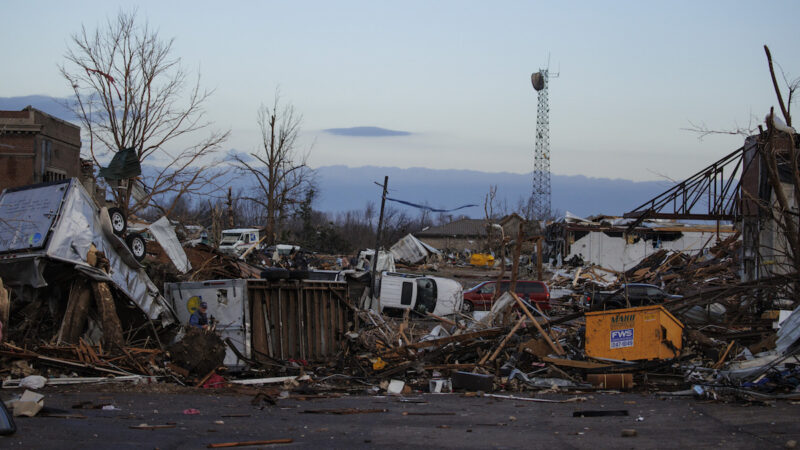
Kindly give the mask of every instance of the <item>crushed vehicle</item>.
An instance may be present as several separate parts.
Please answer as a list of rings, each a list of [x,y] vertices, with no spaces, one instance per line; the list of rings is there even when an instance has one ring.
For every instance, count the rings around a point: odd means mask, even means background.
[[[392,310],[412,310],[423,316],[429,313],[439,316],[452,315],[462,310],[463,290],[461,284],[448,278],[390,272],[382,272],[379,281],[380,285],[377,289],[380,295],[381,311]]]
[[[463,295],[463,306],[462,308],[464,312],[479,311],[486,311],[491,310],[497,288],[497,281],[485,281],[465,291]],[[548,310],[551,308],[550,301],[550,293],[546,284],[542,281],[518,280],[516,283],[515,293],[521,298],[536,306],[542,310]],[[504,280],[500,282],[500,293],[508,292],[510,286],[510,280]]]
[[[675,295],[667,293],[657,286],[651,284],[637,283],[630,283],[622,285],[619,289],[613,291],[585,292],[583,302],[593,310],[618,309],[628,307],[634,307],[660,304],[666,301],[675,300],[683,298],[681,295]]]

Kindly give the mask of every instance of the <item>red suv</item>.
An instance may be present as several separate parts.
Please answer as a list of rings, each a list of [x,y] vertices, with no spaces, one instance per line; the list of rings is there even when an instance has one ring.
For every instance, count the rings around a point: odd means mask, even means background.
[[[496,281],[485,281],[469,289],[464,292],[463,311],[467,312],[475,310],[490,310],[494,296],[496,287]],[[538,307],[543,310],[550,310],[550,295],[549,290],[545,283],[541,281],[518,280],[516,284],[516,293],[520,298],[529,302],[535,302]],[[510,280],[503,280],[500,284],[501,293],[508,291],[510,283]]]

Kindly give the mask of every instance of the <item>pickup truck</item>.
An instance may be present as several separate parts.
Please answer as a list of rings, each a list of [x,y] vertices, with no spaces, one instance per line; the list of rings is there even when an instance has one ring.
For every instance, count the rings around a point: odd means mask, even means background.
[[[666,301],[679,299],[683,296],[669,294],[665,292],[657,286],[649,284],[637,283],[629,283],[614,291],[585,292],[583,299],[585,303],[589,306],[591,310],[599,310],[618,309],[627,307],[628,303],[633,307],[652,305],[662,303]]]

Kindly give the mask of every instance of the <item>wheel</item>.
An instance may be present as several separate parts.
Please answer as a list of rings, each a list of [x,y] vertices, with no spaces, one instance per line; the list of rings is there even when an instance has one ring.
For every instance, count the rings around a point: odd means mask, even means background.
[[[469,301],[464,301],[462,305],[462,311],[466,313],[468,313],[474,311],[474,305]]]
[[[130,233],[125,239],[126,242],[132,253],[137,261],[142,261],[146,254],[146,246],[144,238],[140,234],[136,233]]]
[[[127,226],[127,221],[122,209],[115,207],[107,209],[112,226],[113,231],[116,235],[121,236],[125,233]]]

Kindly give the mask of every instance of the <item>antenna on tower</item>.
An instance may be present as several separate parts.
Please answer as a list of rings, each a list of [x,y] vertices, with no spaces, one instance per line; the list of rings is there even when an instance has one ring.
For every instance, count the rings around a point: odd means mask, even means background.
[[[548,91],[549,79],[558,77],[559,73],[549,74],[549,54],[547,67],[531,75],[531,80],[533,87],[538,93],[538,100],[535,142],[533,183],[531,199],[531,214],[533,219],[544,220],[550,217],[551,209],[550,158],[549,125],[549,104]]]

